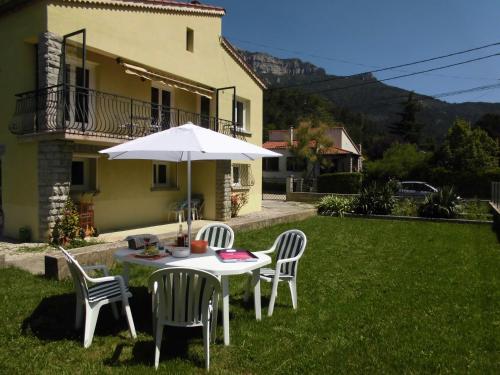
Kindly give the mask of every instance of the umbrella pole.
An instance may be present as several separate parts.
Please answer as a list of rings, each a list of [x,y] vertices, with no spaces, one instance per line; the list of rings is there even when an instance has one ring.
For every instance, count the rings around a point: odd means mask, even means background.
[[[191,152],[188,151],[187,154],[187,186],[188,184],[187,193],[188,215],[187,219],[188,233],[188,244],[189,250],[191,247],[191,219],[192,215],[191,208]]]

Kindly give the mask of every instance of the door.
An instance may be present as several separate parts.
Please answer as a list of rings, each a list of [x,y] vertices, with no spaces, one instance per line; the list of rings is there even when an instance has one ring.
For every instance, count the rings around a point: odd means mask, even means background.
[[[206,128],[210,128],[210,99],[204,96],[201,96],[200,107],[200,124],[201,126]]]
[[[160,130],[164,130],[169,128],[172,122],[171,113],[171,95],[170,91],[161,89],[156,87],[151,87],[151,121],[153,130],[159,131]]]
[[[82,67],[66,64],[65,77],[66,87],[64,87],[64,98],[65,104],[64,108],[65,116],[65,128],[82,131],[95,130],[95,120],[92,112],[93,102],[92,94],[90,90],[90,81],[92,77],[89,69],[85,69],[85,74]],[[85,75],[85,83],[84,80],[84,73]]]

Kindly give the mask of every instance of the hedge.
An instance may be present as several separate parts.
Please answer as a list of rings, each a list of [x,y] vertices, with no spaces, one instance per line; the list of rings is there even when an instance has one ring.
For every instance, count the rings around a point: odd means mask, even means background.
[[[353,194],[359,193],[362,183],[362,174],[357,172],[351,173],[333,173],[323,174],[318,177],[318,192],[323,193],[330,193]]]

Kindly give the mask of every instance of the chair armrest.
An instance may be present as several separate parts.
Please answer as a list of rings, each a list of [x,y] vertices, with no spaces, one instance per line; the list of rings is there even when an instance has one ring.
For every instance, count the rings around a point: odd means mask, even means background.
[[[273,248],[270,249],[261,251],[257,251],[253,253],[262,254],[269,254],[274,252],[276,250]]]
[[[82,266],[82,268],[86,271],[102,270],[105,276],[109,276],[109,270],[107,266],[105,265],[93,265],[89,266]]]
[[[301,256],[296,256],[291,258],[279,260],[276,263],[276,268],[277,268],[283,264],[286,263],[297,261],[299,260]]]

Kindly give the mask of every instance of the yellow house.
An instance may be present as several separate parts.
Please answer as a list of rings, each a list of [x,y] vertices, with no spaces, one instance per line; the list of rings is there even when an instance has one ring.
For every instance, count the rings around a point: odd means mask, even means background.
[[[100,232],[165,223],[169,220],[169,206],[186,198],[186,164],[158,163],[151,161],[110,161],[98,154],[99,150],[131,139],[190,122],[260,145],[262,138],[262,94],[265,86],[245,63],[228,41],[221,36],[223,8],[201,4],[197,0],[190,3],[165,0],[52,0],[28,1],[5,0],[0,2],[0,83],[0,135],[1,193],[5,235],[17,238],[20,227],[30,227],[34,239],[45,241],[68,196],[79,202],[93,203],[93,221]],[[230,196],[232,191],[247,191],[250,200],[241,213],[261,210],[261,162],[206,161],[193,163],[193,189],[203,200],[203,216],[208,219],[225,220],[230,217]]]

